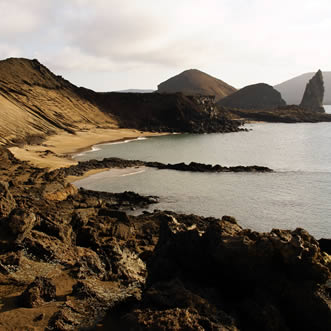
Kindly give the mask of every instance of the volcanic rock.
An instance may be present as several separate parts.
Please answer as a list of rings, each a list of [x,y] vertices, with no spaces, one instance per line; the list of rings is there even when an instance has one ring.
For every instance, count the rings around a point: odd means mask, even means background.
[[[103,208],[102,207],[99,211],[99,216],[108,216],[116,219],[120,221],[125,223],[129,223],[129,219],[127,214],[126,213],[122,211],[114,210]]]
[[[11,193],[9,192],[8,187],[8,183],[6,182],[0,181],[0,217],[8,216],[12,209],[16,207],[16,202]]]
[[[281,83],[274,86],[274,88],[280,92],[284,100],[290,105],[299,105],[302,99],[307,83],[317,72],[308,72],[295,77],[289,79]],[[323,77],[325,89],[324,104],[329,105],[331,104],[331,71],[323,71]]]
[[[10,213],[8,220],[8,226],[10,230],[11,233],[17,238],[16,240],[22,241],[30,231],[31,231],[35,224],[36,220],[36,216],[34,213],[26,212],[26,211],[22,209],[16,208]]]
[[[268,110],[257,110],[229,109],[226,110],[235,118],[242,120],[248,120],[269,122],[282,123],[301,123],[305,122],[309,123],[326,122],[331,122],[331,114],[325,113],[321,113],[308,110],[298,106],[292,105],[288,105],[290,106],[280,107],[276,109]]]
[[[22,255],[23,257],[23,252],[17,247],[11,247],[13,249],[9,250],[7,249],[11,246],[7,246],[5,250],[0,253],[0,273],[7,274],[17,271],[21,263]],[[2,249],[4,248],[3,246]]]
[[[305,109],[316,112],[321,112],[321,113],[325,112],[323,106],[324,90],[324,86],[323,75],[320,69],[315,75],[314,75],[312,79],[310,79],[306,86],[306,87],[300,106]]]
[[[126,215],[125,211],[137,207],[147,206],[155,201],[155,197],[143,197],[132,192],[118,194],[80,190],[60,201],[45,198],[43,194],[48,189],[65,187],[66,171],[49,172],[10,158],[7,170],[0,170],[1,179],[5,180],[0,201],[8,200],[9,193],[15,204],[0,220],[0,286],[1,294],[0,329],[23,329],[72,330],[95,328],[97,323],[104,324],[104,329],[135,330],[151,329],[176,330],[184,329],[193,330],[321,330],[330,324],[330,310],[327,304],[327,297],[330,293],[330,279],[331,258],[326,252],[322,252],[317,241],[302,229],[291,231],[273,230],[269,233],[260,233],[243,229],[233,217],[225,216],[221,219],[200,217],[196,215],[183,215],[168,211],[147,212],[138,216]],[[116,159],[107,159],[104,164],[122,167],[134,164],[140,166],[142,161],[131,161]],[[19,314],[22,305],[38,307],[29,314],[25,313],[24,319],[9,319],[7,314]],[[196,171],[210,171],[215,166],[193,163],[189,165],[175,165],[182,169],[190,168]],[[91,167],[103,166],[102,161],[69,170],[78,173]],[[29,286],[21,297],[22,301],[13,303],[13,299],[37,276],[34,284]],[[42,304],[55,299],[55,288],[42,278],[46,274],[57,287],[56,303]],[[107,328],[106,321],[101,321],[109,311],[111,321]]]
[[[286,105],[285,101],[282,99],[281,94],[277,91],[271,86],[267,84],[263,83],[256,84],[247,86],[217,102],[217,105],[230,108],[236,108],[249,110],[250,109],[274,109]]]
[[[168,169],[180,171],[203,172],[212,172],[216,173],[223,172],[272,172],[272,169],[266,167],[254,165],[250,166],[222,166],[218,164],[214,165],[195,162],[191,162],[188,164],[183,163],[183,162],[175,164],[167,164],[159,162],[151,161],[128,160],[117,158],[105,158],[99,161],[97,160],[81,162],[75,165],[65,168],[58,169],[47,174],[47,179],[50,175],[52,177],[56,175],[63,177],[72,175],[79,176],[90,170],[97,169],[116,168],[120,168],[144,166],[160,169]],[[150,204],[158,201],[158,198],[152,196],[146,197],[142,197],[133,192],[123,192],[123,199],[130,201],[135,201],[135,204],[141,203],[143,205],[145,203]],[[111,213],[115,216],[114,211],[100,210],[101,213]],[[95,196],[96,192],[92,194]]]
[[[322,239],[318,240],[320,248],[321,248],[321,250],[325,252],[331,256],[331,239],[321,238]]]
[[[170,330],[177,331],[185,330],[190,331],[218,330],[231,331],[238,331],[239,329],[234,324],[231,324],[231,318],[229,323],[223,323],[213,318],[212,319],[200,314],[196,309],[190,308],[173,308],[171,309],[158,310],[148,309],[143,310],[137,309],[132,313],[124,316],[122,323],[126,323],[123,326],[128,330],[155,330],[166,331]]]
[[[105,270],[105,265],[101,260],[98,254],[92,250],[88,248],[82,247],[77,247],[76,250],[78,259],[77,263],[73,267],[73,271],[72,269],[71,274],[75,276],[75,278],[80,279],[85,279],[92,276],[99,279],[104,280],[108,280],[110,277],[106,269]]]
[[[121,278],[124,282],[129,283],[135,282],[141,284],[145,284],[146,271],[146,267],[142,260],[133,252],[126,248],[121,248],[115,241],[112,245],[110,250],[108,251],[111,259],[113,271],[113,279]]]
[[[106,112],[111,112],[119,121],[120,127],[125,127],[134,128],[145,131],[172,132],[209,133],[214,132],[233,132],[239,130],[240,123],[231,120],[223,113],[218,112],[215,105],[214,96],[207,96],[195,95],[191,96],[180,93],[171,94],[151,93],[107,93],[99,95],[89,94],[86,96],[92,101],[96,101],[101,108]]]
[[[233,221],[229,222],[226,217],[220,221],[211,222],[205,233],[200,233],[195,229],[183,229],[175,219],[169,218],[164,220],[160,229],[160,237],[152,258],[149,260],[148,267],[147,287],[144,293],[140,311],[137,316],[148,316],[150,309],[159,311],[167,308],[167,302],[171,302],[164,295],[173,292],[169,289],[163,292],[159,290],[161,282],[163,287],[182,287],[181,291],[177,289],[176,294],[188,290],[194,294],[217,304],[215,309],[221,314],[228,314],[234,318],[239,329],[280,330],[325,330],[325,326],[331,324],[331,312],[326,301],[318,292],[319,286],[327,281],[331,274],[331,265],[324,258],[315,239],[302,229],[292,231],[274,230],[269,233],[260,233],[244,230]],[[179,301],[171,303],[171,309],[177,308],[184,309],[195,308],[200,315],[207,316],[200,306],[195,306],[191,301]],[[179,283],[174,284],[175,279],[180,279]],[[149,293],[158,293],[151,297]]]
[[[42,305],[46,302],[52,301],[56,299],[56,286],[52,283],[50,279],[43,277],[37,277],[26,289],[22,294],[19,299],[21,303],[24,307],[31,308],[38,307]]]
[[[128,301],[136,301],[134,289],[121,286],[120,284],[114,283],[111,287],[103,286],[102,283],[91,280],[85,280],[83,281],[79,281],[73,286],[71,295],[66,302],[62,305],[58,311],[53,314],[49,320],[47,330],[61,330],[65,331],[74,330],[92,330],[96,325],[105,315],[109,310],[119,305],[125,305]],[[112,323],[112,328],[114,327]]]

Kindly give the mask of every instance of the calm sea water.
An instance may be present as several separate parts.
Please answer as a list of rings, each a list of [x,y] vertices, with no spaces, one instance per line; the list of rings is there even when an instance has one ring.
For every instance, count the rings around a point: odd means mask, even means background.
[[[225,165],[264,165],[276,170],[270,174],[253,174],[227,173],[215,174],[180,172],[168,170],[145,169],[121,170],[112,170],[94,175],[76,182],[76,186],[97,190],[116,192],[130,190],[143,194],[160,195],[160,203],[149,208],[165,209],[180,212],[219,217],[226,215],[233,215],[242,226],[261,231],[269,231],[273,228],[293,229],[301,226],[318,238],[331,236],[331,123],[280,124],[266,123],[246,125],[253,131],[239,133],[198,135],[187,134],[156,137],[123,143],[106,144],[95,146],[93,150],[77,155],[76,159],[83,160],[113,156],[124,158],[174,163],[192,161]],[[330,105],[326,110],[331,112]]]

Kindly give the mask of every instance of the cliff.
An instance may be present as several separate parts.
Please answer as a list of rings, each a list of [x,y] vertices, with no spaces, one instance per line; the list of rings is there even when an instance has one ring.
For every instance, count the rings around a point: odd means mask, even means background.
[[[324,91],[324,86],[323,75],[322,73],[319,69],[318,71],[313,77],[307,84],[306,87],[300,106],[304,109],[314,112],[324,113],[325,111],[323,107]]]
[[[194,69],[190,69],[183,72],[163,82],[158,85],[158,93],[173,93],[180,92],[186,95],[208,95],[215,96],[215,100],[217,101],[235,92],[237,90],[223,81],[218,79],[198,70]]]
[[[274,109],[280,106],[285,106],[286,104],[282,98],[279,92],[275,90],[272,86],[262,83],[251,85],[245,87],[234,93],[218,101],[217,105],[231,108],[248,109]]]
[[[167,131],[202,132],[225,132],[237,130],[238,125],[222,116],[215,114],[213,98],[198,97],[190,97],[179,94],[163,95],[151,93],[99,93],[83,88],[79,88],[61,77],[55,75],[36,60],[32,60],[11,58],[0,62],[0,144],[35,143],[42,140],[45,136],[65,131],[73,134],[78,131],[87,130],[92,127],[113,128],[124,127],[144,130]]]
[[[110,112],[117,120],[119,125],[122,127],[136,128],[140,130],[149,130],[161,132],[191,132],[195,133],[216,132],[230,132],[238,130],[239,123],[228,119],[225,114],[218,112],[216,108],[214,97],[210,96],[187,96],[180,93],[165,94],[157,93],[96,93],[89,91],[84,91],[87,99],[95,103],[106,113]]]

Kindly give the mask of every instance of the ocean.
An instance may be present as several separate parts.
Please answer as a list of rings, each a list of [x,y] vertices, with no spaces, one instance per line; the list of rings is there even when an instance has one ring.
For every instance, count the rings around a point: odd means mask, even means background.
[[[191,161],[228,166],[243,165],[256,165],[267,166],[273,169],[274,173],[194,173],[144,168],[106,171],[75,182],[75,186],[96,190],[119,192],[128,190],[147,195],[156,195],[160,197],[160,202],[149,207],[151,212],[153,209],[172,210],[178,212],[218,217],[225,215],[234,216],[240,225],[258,231],[269,231],[273,228],[290,229],[301,227],[307,230],[318,239],[322,237],[331,239],[331,123],[299,123],[295,124],[273,123],[257,123],[245,125],[251,131],[223,134],[182,134],[145,138],[129,141],[97,145],[91,150],[74,156],[77,160],[102,159],[106,157],[115,157],[172,163]],[[331,113],[331,106],[326,106],[326,111]]]

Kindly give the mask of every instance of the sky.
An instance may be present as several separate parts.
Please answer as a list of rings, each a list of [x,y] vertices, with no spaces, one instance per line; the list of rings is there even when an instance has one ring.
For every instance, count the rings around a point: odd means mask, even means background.
[[[237,88],[256,83],[263,82],[274,85],[303,73],[320,70],[331,71],[331,0],[165,0],[0,0],[0,59],[15,57],[36,58],[56,74],[61,75],[75,84],[99,91],[108,91],[134,88],[149,89],[156,89],[159,83],[185,70],[193,68],[198,69],[220,79]]]

